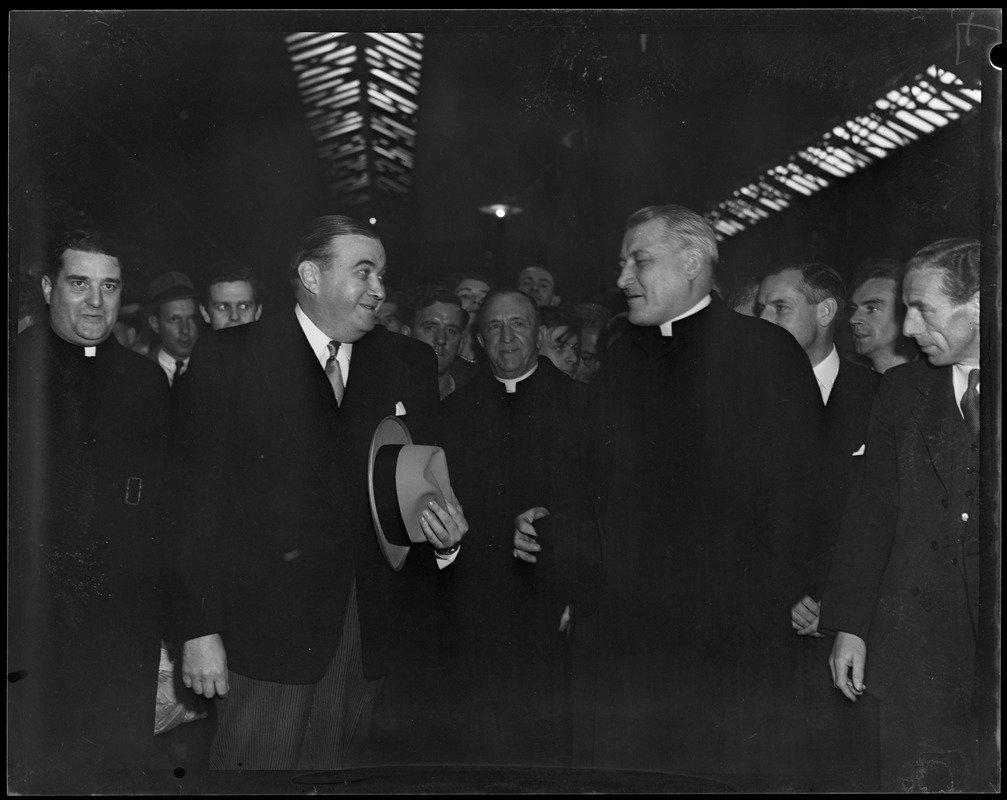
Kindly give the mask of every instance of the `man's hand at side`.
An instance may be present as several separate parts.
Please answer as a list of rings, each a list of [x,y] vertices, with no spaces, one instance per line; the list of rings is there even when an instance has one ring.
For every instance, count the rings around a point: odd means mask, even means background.
[[[184,642],[182,653],[182,680],[184,685],[195,693],[208,698],[227,696],[228,687],[225,649],[220,634],[211,634]]]

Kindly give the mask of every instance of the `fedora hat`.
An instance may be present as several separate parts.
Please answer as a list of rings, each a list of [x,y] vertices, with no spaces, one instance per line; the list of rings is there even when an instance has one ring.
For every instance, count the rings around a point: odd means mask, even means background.
[[[148,292],[150,306],[156,306],[172,300],[187,298],[194,298],[196,294],[194,285],[190,278],[183,273],[176,271],[169,271],[158,276],[151,281]]]
[[[434,500],[443,508],[446,500],[456,504],[456,498],[451,488],[445,453],[440,447],[413,444],[408,429],[398,416],[388,416],[380,422],[372,438],[368,460],[368,480],[371,513],[381,552],[393,570],[401,570],[412,544],[427,543],[420,525],[420,518],[429,501]]]

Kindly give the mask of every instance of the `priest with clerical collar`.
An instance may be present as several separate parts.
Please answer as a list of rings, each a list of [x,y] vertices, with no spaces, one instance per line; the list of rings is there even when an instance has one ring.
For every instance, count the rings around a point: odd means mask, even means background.
[[[442,440],[454,482],[459,482],[473,533],[446,589],[450,598],[443,618],[450,663],[455,670],[453,698],[439,713],[438,746],[448,742],[455,763],[561,765],[569,762],[571,706],[569,698],[570,616],[579,614],[590,541],[587,497],[583,490],[582,446],[587,387],[572,380],[539,352],[543,334],[537,306],[529,296],[512,288],[489,293],[476,321],[479,341],[486,354],[486,366],[467,384],[445,399],[442,405]],[[510,544],[518,519],[535,526],[542,544],[537,556],[545,569],[537,574]]]
[[[123,291],[123,271],[114,247],[99,232],[73,231],[60,240],[41,282],[49,318],[17,336],[11,432],[11,530],[9,540],[9,671],[25,678],[9,683],[9,778],[11,787],[28,794],[60,787],[73,792],[98,788],[86,778],[105,769],[144,769],[150,766],[154,743],[153,718],[161,639],[160,549],[155,515],[168,436],[169,384],[156,364],[120,345],[112,335]]]

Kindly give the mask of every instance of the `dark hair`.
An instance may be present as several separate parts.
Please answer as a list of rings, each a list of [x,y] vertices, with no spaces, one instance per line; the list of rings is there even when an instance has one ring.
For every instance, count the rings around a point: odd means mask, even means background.
[[[252,289],[254,302],[259,303],[261,294],[261,283],[250,268],[241,262],[234,259],[225,259],[211,266],[209,279],[206,284],[204,295],[204,302],[208,306],[210,301],[209,292],[210,288],[218,283],[245,282],[249,283]]]
[[[734,283],[724,298],[725,302],[731,309],[736,311],[752,303],[758,291],[761,280],[757,275],[747,275],[742,279]]]
[[[568,327],[568,336],[575,335],[579,338],[584,324],[571,306],[562,305],[547,307],[540,310],[541,326],[548,329],[559,327]]]
[[[627,231],[654,220],[662,221],[669,236],[676,240],[680,247],[698,249],[710,266],[715,267],[718,261],[718,252],[716,234],[708,221],[701,215],[684,207],[676,205],[661,205],[645,207],[633,213],[626,222]]]
[[[289,267],[291,278],[296,278],[298,267],[303,261],[316,261],[322,270],[327,269],[332,255],[332,239],[339,237],[356,235],[368,237],[380,243],[380,237],[373,228],[347,216],[339,215],[328,215],[312,219],[303,229],[294,248]]]
[[[778,275],[787,270],[796,270],[801,274],[801,280],[797,288],[810,304],[817,304],[829,298],[834,299],[837,303],[837,315],[844,310],[846,301],[847,293],[844,281],[836,270],[820,262],[800,262],[781,265],[768,271],[766,277]]]
[[[57,238],[51,251],[51,257],[45,265],[46,275],[53,279],[59,274],[63,267],[62,255],[68,250],[99,254],[119,259],[119,246],[107,233],[90,228],[83,228],[79,227],[65,231]]]
[[[905,269],[904,263],[892,258],[870,258],[861,262],[854,268],[850,283],[850,291],[853,291],[868,280],[875,279],[887,279],[895,281],[898,292],[903,280]]]
[[[451,291],[456,291],[462,282],[466,280],[476,280],[484,282],[490,290],[493,288],[492,282],[482,274],[469,271],[470,272],[454,273],[450,274],[447,278],[445,284]]]
[[[424,309],[435,304],[440,303],[457,306],[462,314],[462,328],[466,325],[468,318],[457,295],[449,287],[438,285],[416,287],[409,293],[406,305],[408,310],[410,325],[415,325],[416,315]]]
[[[534,300],[528,295],[514,288],[506,287],[503,287],[489,291],[478,313],[475,323],[475,329],[481,333],[486,312],[492,300],[498,297],[506,295],[512,295],[523,299],[533,311],[533,319],[536,327],[541,326],[542,322],[541,312]]]
[[[943,284],[944,291],[952,302],[958,305],[968,302],[980,287],[980,244],[978,240],[958,238],[951,238],[937,241],[921,249],[911,258],[906,267],[906,272],[922,269],[938,269],[944,271]]]
[[[600,304],[587,302],[578,304],[573,307],[574,312],[580,321],[582,329],[601,331],[612,317],[612,312]]]

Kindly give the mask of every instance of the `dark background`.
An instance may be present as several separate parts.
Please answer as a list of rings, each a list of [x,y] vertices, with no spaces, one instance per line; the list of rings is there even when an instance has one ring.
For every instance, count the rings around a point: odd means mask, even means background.
[[[274,294],[285,292],[284,270],[292,239],[303,221],[317,214],[375,215],[389,254],[389,285],[401,287],[442,279],[453,270],[477,270],[508,283],[520,267],[538,261],[553,269],[566,296],[614,281],[624,219],[641,206],[672,202],[705,212],[738,187],[936,62],[974,85],[994,35],[978,26],[1000,24],[994,10],[782,11],[325,12],[13,12],[10,16],[10,275],[40,266],[55,224],[80,216],[117,229],[130,247],[125,302],[141,302],[149,279],[165,269],[181,269],[200,283],[208,265],[227,256],[244,260],[263,275]],[[988,173],[980,154],[981,113],[975,113],[722,243],[721,279],[727,281],[783,258],[816,258],[846,273],[864,256],[906,256],[941,236],[981,236],[981,187]],[[413,190],[404,204],[379,199],[361,208],[327,193],[282,35],[302,31],[396,30],[425,33]],[[503,199],[525,211],[501,223],[477,208]]]

